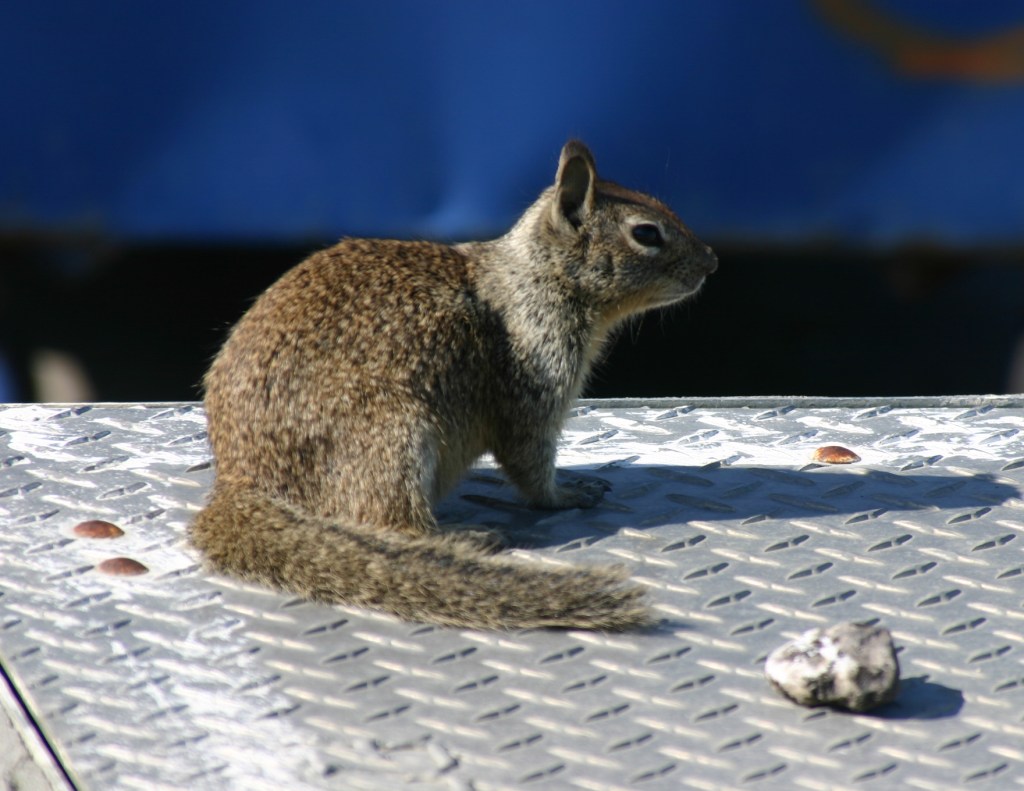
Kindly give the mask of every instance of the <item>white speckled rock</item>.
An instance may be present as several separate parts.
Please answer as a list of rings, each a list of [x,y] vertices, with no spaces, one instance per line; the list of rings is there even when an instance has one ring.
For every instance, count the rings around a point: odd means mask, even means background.
[[[825,630],[813,629],[774,650],[766,659],[765,672],[772,685],[784,695],[797,703],[808,706],[831,705],[855,711],[865,711],[892,700],[896,695],[899,679],[899,668],[890,632],[885,628],[845,622]]]

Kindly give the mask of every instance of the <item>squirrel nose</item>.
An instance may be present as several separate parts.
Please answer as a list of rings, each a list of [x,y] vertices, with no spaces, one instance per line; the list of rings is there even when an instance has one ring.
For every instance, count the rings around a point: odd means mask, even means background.
[[[701,260],[701,264],[708,275],[714,273],[718,267],[718,261],[717,257],[713,251],[709,246],[705,246]]]

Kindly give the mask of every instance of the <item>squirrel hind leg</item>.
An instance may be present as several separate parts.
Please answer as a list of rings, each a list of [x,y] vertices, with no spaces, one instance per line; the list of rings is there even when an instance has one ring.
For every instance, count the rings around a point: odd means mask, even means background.
[[[437,534],[440,530],[433,512],[431,495],[435,465],[428,454],[418,456],[393,444],[385,451],[366,454],[357,460],[345,459],[333,466],[331,476],[325,487],[328,493],[315,513],[324,520],[364,526],[413,538]]]
[[[480,525],[446,526],[437,523],[433,508],[464,474],[469,465],[483,451],[472,442],[464,441],[456,433],[444,439],[435,425],[436,421],[422,405],[393,398],[384,414],[402,414],[408,421],[390,421],[383,425],[374,424],[372,433],[355,462],[350,458],[335,466],[337,479],[334,494],[335,511],[323,514],[326,518],[378,527],[410,537],[435,536],[458,532],[469,542],[478,544],[480,549],[491,552],[508,546],[501,532]]]

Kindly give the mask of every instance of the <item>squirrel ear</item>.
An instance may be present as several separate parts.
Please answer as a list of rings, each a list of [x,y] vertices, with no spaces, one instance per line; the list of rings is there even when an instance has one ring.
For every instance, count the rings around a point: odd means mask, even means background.
[[[555,184],[555,201],[552,209],[556,223],[568,222],[574,229],[578,228],[586,216],[593,208],[595,187],[597,176],[593,156],[582,142],[571,140],[562,148]]]

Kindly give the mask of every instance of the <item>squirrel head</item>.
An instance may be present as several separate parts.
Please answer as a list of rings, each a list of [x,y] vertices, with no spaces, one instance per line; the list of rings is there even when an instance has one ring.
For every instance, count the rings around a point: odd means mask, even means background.
[[[593,156],[584,143],[570,139],[561,152],[555,183],[539,200],[547,203],[547,212],[541,214],[542,236],[556,249],[573,253],[553,258],[566,268],[563,274],[572,281],[585,301],[598,307],[605,323],[612,323],[648,309],[673,304],[697,292],[706,276],[717,270],[717,259],[711,249],[700,241],[667,206],[652,197],[599,178]]]

